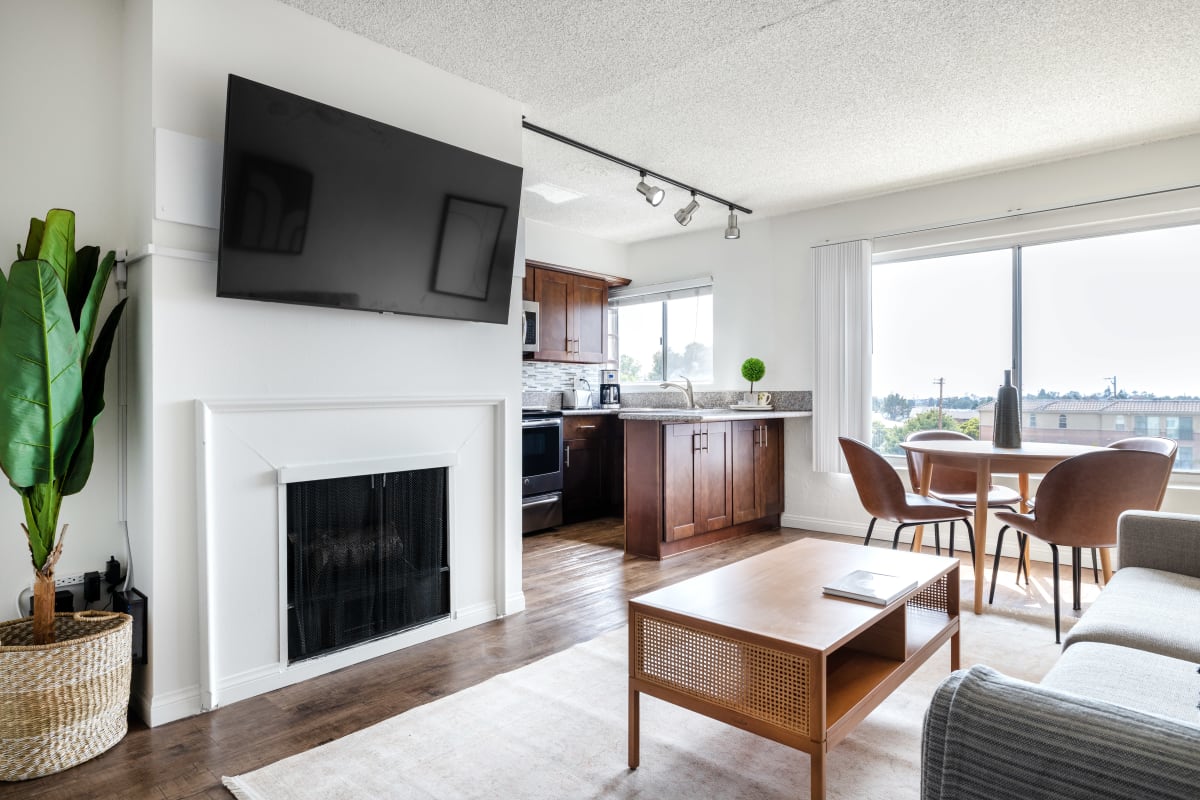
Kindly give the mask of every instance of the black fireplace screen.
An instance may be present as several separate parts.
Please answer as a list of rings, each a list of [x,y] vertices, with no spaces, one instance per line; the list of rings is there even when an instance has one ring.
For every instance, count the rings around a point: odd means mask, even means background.
[[[447,548],[447,468],[429,469],[293,483],[287,487],[288,642],[290,664],[448,616],[450,608]]]

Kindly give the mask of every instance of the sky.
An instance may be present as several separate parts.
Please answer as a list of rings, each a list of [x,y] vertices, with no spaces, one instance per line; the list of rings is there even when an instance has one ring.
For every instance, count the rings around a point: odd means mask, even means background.
[[[1025,247],[1022,252],[1024,391],[1101,393],[1116,375],[1118,390],[1156,393],[1161,396],[1200,394],[1200,224]],[[944,395],[994,395],[1011,363],[1012,256],[1007,250],[878,265],[873,270],[873,396],[880,397],[895,391],[908,398],[937,397],[936,379],[945,378]]]

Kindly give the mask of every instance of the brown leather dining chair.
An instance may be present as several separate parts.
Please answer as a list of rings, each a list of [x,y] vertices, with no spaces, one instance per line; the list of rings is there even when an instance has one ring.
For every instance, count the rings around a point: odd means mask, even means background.
[[[1019,556],[1023,561],[1026,536],[1034,536],[1050,544],[1052,556],[1056,642],[1060,642],[1059,546],[1072,548],[1073,609],[1080,610],[1081,554],[1083,548],[1110,548],[1116,545],[1117,517],[1126,510],[1156,508],[1165,482],[1169,477],[1172,460],[1162,454],[1137,450],[1103,449],[1069,458],[1050,469],[1041,482],[1034,511],[1026,514],[1004,511],[997,512],[996,516],[1004,525],[998,533],[989,604],[993,598],[1004,532],[1009,526],[1023,534]]]
[[[974,471],[936,465],[932,471],[929,497],[973,511],[976,505],[976,475]],[[1007,487],[990,485],[987,501],[989,508],[1002,508],[1016,512],[1022,499],[1020,493]],[[942,430],[925,430],[913,432],[906,438],[907,442],[938,440],[960,440],[973,441],[971,437],[958,431]],[[911,487],[914,493],[920,493],[920,482],[925,459],[924,454],[906,450],[906,455]],[[968,533],[971,553],[974,557],[974,537],[970,522],[964,519]],[[954,522],[950,522],[949,555],[954,556]],[[940,541],[935,537],[935,548],[940,556]]]
[[[1165,497],[1178,448],[1177,442],[1168,438],[1143,436],[1141,437],[1129,437],[1110,443],[1107,447],[1111,449],[1140,451],[1158,453],[1169,458],[1170,464],[1159,495],[1157,503],[1151,510],[1159,510]],[[1099,584],[1099,575],[1097,569],[1097,549],[1092,547],[1091,557],[1094,580]],[[1105,558],[1105,583],[1111,578],[1111,568]],[[1020,546],[1024,547],[1024,534],[1018,532]],[[1021,567],[1025,563],[1023,558],[1018,563],[1018,582]],[[1030,510],[1034,505],[1031,500]]]
[[[965,521],[970,513],[965,509],[905,490],[904,485],[896,471],[884,458],[864,443],[848,437],[838,437],[861,502],[871,518],[863,545],[869,545],[876,522],[881,519],[897,524],[893,537],[892,550],[897,548],[901,530],[906,527],[944,522]]]

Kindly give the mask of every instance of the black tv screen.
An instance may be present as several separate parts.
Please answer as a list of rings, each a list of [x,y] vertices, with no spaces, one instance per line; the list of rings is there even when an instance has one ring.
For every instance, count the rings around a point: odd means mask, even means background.
[[[479,321],[505,324],[508,318],[522,173],[519,167],[230,74],[227,98],[217,296]]]

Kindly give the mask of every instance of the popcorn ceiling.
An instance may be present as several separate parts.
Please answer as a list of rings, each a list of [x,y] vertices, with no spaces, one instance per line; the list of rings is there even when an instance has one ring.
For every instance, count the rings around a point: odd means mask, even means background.
[[[762,217],[1200,131],[1200,7],[1195,0],[994,0],[974,2],[959,0],[746,0],[736,3],[695,0],[588,0],[485,2],[462,0],[283,0],[298,9],[521,101],[529,120],[755,210],[741,220],[744,238],[754,234],[746,225]],[[546,181],[586,195],[558,206],[526,191],[522,210],[529,218],[618,242],[638,241],[683,232],[671,213],[689,200],[685,192],[668,185],[664,204],[652,210],[635,192],[636,174],[527,131],[523,134],[526,186]],[[687,231],[724,227],[727,210],[701,198],[701,207]]]

